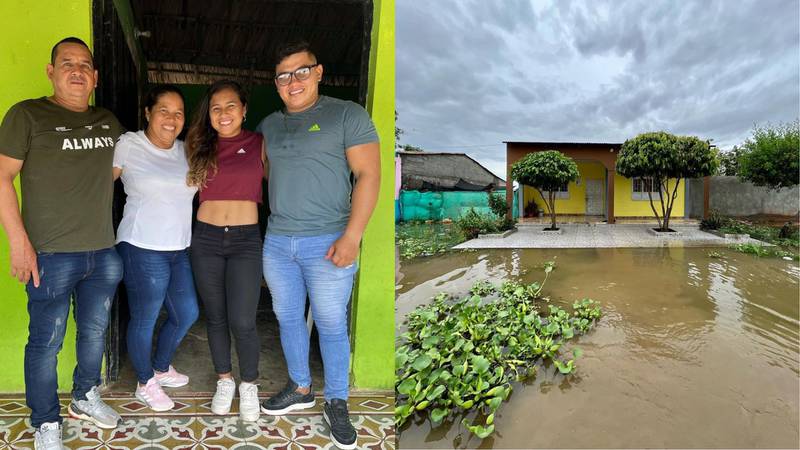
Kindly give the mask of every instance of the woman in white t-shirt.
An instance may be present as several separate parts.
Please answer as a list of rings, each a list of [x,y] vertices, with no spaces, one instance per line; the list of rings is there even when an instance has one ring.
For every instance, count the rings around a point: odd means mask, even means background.
[[[186,185],[188,167],[183,142],[177,139],[185,123],[184,98],[176,86],[160,85],[150,90],[145,101],[145,114],[149,125],[142,131],[124,133],[116,144],[113,164],[114,178],[121,177],[127,197],[122,220],[117,231],[117,249],[124,262],[124,282],[128,295],[130,318],[127,330],[128,352],[138,378],[136,397],[154,411],[167,411],[175,405],[161,387],[179,387],[188,384],[188,377],[177,372],[171,365],[172,358],[179,344],[198,316],[197,298],[188,253],[191,237],[192,204],[197,188]],[[156,322],[162,306],[166,309],[168,318],[159,329],[155,353],[151,351]]]

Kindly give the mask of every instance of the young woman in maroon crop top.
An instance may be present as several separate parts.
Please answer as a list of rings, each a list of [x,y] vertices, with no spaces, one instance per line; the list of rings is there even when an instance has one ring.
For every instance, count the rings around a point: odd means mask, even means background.
[[[254,421],[260,417],[257,384],[260,347],[256,327],[256,312],[260,294],[262,267],[262,239],[258,223],[258,205],[262,200],[261,184],[264,171],[264,149],[262,135],[241,128],[248,108],[246,95],[240,84],[224,79],[211,85],[196,111],[185,144],[189,166],[188,183],[199,187],[200,204],[190,250],[195,282],[206,313],[208,337],[214,368],[219,378],[211,407],[214,414],[228,414],[236,388],[231,365],[231,333],[237,350],[241,382],[239,386],[240,415],[243,420]]]

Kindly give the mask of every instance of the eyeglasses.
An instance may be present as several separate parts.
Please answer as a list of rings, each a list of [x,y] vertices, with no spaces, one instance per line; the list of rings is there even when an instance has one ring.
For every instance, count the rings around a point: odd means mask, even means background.
[[[317,62],[316,64],[303,66],[297,69],[292,72],[285,72],[277,74],[275,77],[277,84],[281,86],[285,86],[291,83],[292,76],[299,81],[305,81],[310,77],[311,73],[311,69],[319,65]]]

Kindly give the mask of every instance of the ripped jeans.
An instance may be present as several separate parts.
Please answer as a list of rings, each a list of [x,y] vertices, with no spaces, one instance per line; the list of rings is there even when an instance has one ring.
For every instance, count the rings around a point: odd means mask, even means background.
[[[37,262],[40,275],[40,286],[35,288],[31,279],[25,287],[28,295],[29,331],[28,342],[25,348],[24,368],[27,404],[31,410],[31,424],[35,429],[45,422],[61,422],[58,395],[57,356],[62,347],[71,304],[74,299],[74,315],[77,330],[76,347],[77,364],[74,370],[72,394],[73,399],[85,399],[85,393],[101,383],[101,369],[110,309],[117,286],[123,275],[122,261],[115,249],[111,248],[85,252],[51,253],[37,252]]]

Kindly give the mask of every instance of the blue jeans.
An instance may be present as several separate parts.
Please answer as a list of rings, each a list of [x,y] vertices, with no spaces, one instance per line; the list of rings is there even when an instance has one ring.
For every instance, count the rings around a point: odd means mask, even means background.
[[[304,315],[307,295],[310,300],[312,315],[318,332],[324,369],[325,382],[324,395],[327,400],[348,398],[350,347],[347,314],[356,266],[340,268],[324,258],[329,248],[341,233],[307,237],[282,236],[268,233],[265,238],[263,254],[264,277],[271,293],[274,311],[279,322],[281,341],[291,380],[302,387],[311,386],[311,378],[308,360],[309,356],[309,335]]]
[[[60,253],[37,253],[37,261],[41,283],[37,289],[30,280],[26,286],[28,296],[29,332],[28,342],[25,348],[24,366],[27,404],[31,410],[31,425],[36,428],[46,422],[61,422],[59,411],[57,368],[57,356],[62,347],[71,303],[74,299],[74,315],[77,327],[77,341],[76,345],[77,365],[74,371],[72,397],[84,401],[86,392],[101,383],[101,367],[105,346],[105,337],[109,319],[109,313],[116,288],[122,276],[122,262],[114,247],[95,251]]]
[[[171,251],[158,251],[141,248],[126,242],[121,242],[116,246],[124,265],[124,282],[128,296],[130,315],[127,331],[127,344],[128,352],[139,382],[145,384],[154,374],[154,369],[160,372],[167,371],[177,348],[191,326],[198,319],[198,308],[196,292],[187,250]],[[152,343],[156,323],[162,306],[166,308],[167,318],[158,331],[158,338],[154,356]]]

